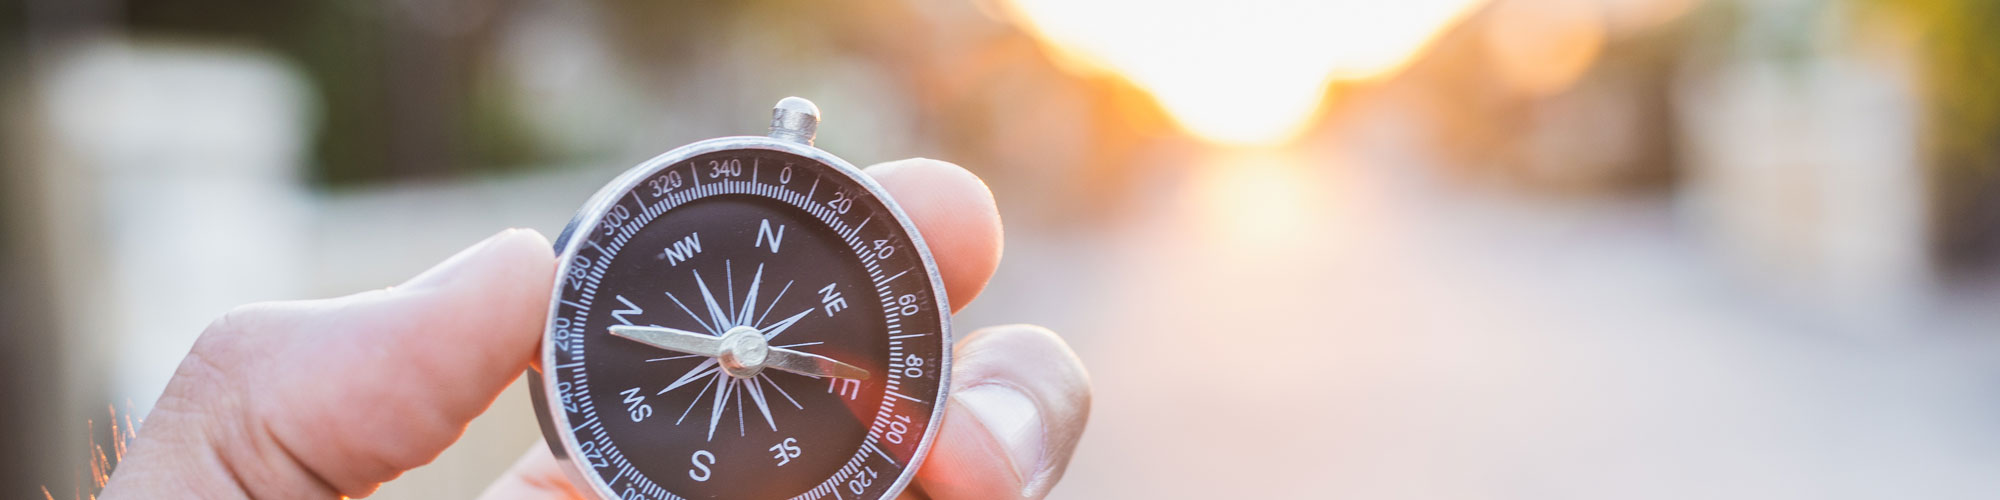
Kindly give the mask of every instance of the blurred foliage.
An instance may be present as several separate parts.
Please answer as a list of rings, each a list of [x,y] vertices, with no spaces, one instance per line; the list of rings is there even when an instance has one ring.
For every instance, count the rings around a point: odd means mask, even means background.
[[[1820,50],[1873,50],[1868,41],[1885,42],[1893,50],[1910,40],[1926,115],[1923,136],[1935,253],[1939,265],[1947,269],[1983,265],[2000,256],[2000,94],[1993,91],[2000,82],[2000,57],[1992,49],[2000,46],[2000,2],[1985,0],[1822,0],[1763,7],[1786,10],[1789,15],[1745,16],[1751,2],[1711,2],[1703,11],[1695,39],[1707,59],[1720,52],[1782,64],[1804,61]],[[1826,24],[1831,19],[1844,19],[1846,24]]]
[[[313,179],[335,186],[399,179],[452,176],[519,168],[548,160],[508,100],[480,75],[489,70],[496,20],[503,19],[510,2],[498,2],[482,9],[467,9],[465,2],[443,2],[451,7],[425,7],[423,3],[378,1],[334,1],[266,2],[250,0],[164,0],[129,4],[118,22],[141,36],[178,36],[235,41],[275,51],[296,63],[313,86],[320,125],[313,144],[311,170]],[[445,27],[424,24],[423,8],[433,8],[428,18],[451,21]]]
[[[1989,0],[1865,0],[1869,5],[1892,14],[1891,19],[1908,19],[1919,39],[1926,89],[1931,101],[1931,120],[1926,131],[1935,171],[1932,180],[1942,242],[1940,248],[1947,263],[2000,254],[2000,91],[2000,55],[1994,52],[2000,45],[2000,2]]]
[[[1423,94],[1416,108],[1429,117],[1423,126],[1436,137],[1438,151],[1451,159],[1442,166],[1463,177],[1551,194],[1632,193],[1657,192],[1674,186],[1680,161],[1669,87],[1688,43],[1688,22],[1672,22],[1624,32],[1607,32],[1597,55],[1574,80],[1545,93],[1511,84],[1500,68],[1505,62],[1489,47],[1496,9],[1492,5],[1474,12],[1462,26],[1442,34],[1427,51],[1388,86],[1415,89]]]

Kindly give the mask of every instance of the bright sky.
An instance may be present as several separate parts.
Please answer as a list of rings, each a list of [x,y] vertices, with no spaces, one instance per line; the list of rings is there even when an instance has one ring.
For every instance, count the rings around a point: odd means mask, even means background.
[[[1181,126],[1201,137],[1221,143],[1266,144],[1286,142],[1299,134],[1313,117],[1330,81],[1377,77],[1400,67],[1440,32],[1484,0],[1007,0],[1015,20],[1066,59],[1065,64],[1121,75],[1150,93]]]

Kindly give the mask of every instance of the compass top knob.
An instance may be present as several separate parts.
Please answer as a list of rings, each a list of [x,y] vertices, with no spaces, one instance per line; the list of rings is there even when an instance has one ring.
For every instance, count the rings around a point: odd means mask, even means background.
[[[817,125],[820,119],[820,110],[815,104],[806,99],[798,97],[785,97],[774,106],[769,134],[772,138],[800,143],[811,146],[816,136]]]

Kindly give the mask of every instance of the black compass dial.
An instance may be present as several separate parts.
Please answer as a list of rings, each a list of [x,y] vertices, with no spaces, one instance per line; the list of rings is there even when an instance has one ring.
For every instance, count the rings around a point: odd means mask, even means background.
[[[623,498],[880,498],[902,480],[926,443],[944,378],[948,334],[934,270],[903,217],[849,171],[794,152],[746,147],[716,150],[656,165],[583,213],[558,245],[564,259],[548,330],[539,390],[546,431],[584,481],[601,495]]]

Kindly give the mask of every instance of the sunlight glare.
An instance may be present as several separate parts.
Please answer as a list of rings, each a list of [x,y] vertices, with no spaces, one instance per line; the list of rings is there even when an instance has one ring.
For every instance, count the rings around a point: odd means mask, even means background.
[[[1606,16],[1600,12],[1599,0],[1546,0],[1524,1],[1516,0],[1496,4],[1490,11],[1489,21],[1485,25],[1485,47],[1500,81],[1515,89],[1534,96],[1546,96],[1568,89],[1584,75],[1601,54],[1607,39]]]
[[[1332,206],[1334,183],[1326,169],[1318,168],[1326,159],[1315,160],[1301,152],[1287,149],[1255,148],[1216,151],[1206,156],[1194,173],[1195,177],[1178,198],[1192,201],[1183,220],[1194,221],[1190,228],[1205,236],[1202,240],[1216,246],[1212,249],[1222,254],[1280,263],[1311,256],[1290,254],[1311,248],[1324,230],[1332,229],[1337,210]]]
[[[1269,144],[1285,142],[1300,134],[1317,111],[1328,84],[1340,80],[1363,80],[1383,76],[1404,65],[1438,34],[1484,0],[1221,0],[1007,0],[1010,17],[1066,61],[1121,76],[1151,94],[1178,124],[1197,135],[1220,143]]]

